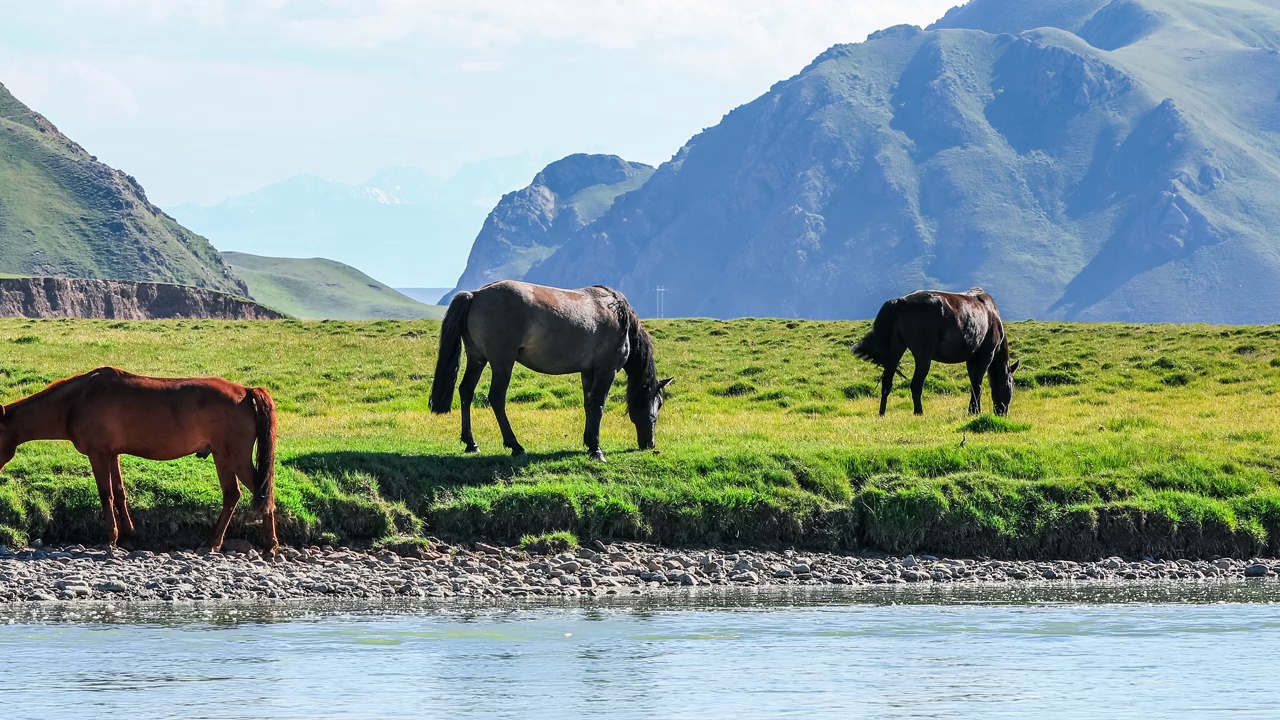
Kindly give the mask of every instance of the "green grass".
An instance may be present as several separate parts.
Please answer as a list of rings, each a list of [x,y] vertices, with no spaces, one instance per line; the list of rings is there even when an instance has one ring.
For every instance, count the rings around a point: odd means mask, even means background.
[[[236,274],[245,281],[253,298],[258,302],[295,317],[311,320],[361,320],[443,318],[445,307],[421,303],[379,282],[350,266],[327,259],[271,258],[227,251],[222,257]]]
[[[658,429],[659,454],[638,451],[622,405],[622,379],[614,389],[602,429],[608,464],[591,463],[579,446],[583,423],[579,379],[516,372],[508,412],[529,457],[513,460],[503,451],[491,411],[474,414],[481,455],[463,455],[456,412],[438,417],[426,411],[439,327],[437,321],[303,322],[0,320],[0,397],[7,401],[37,391],[56,378],[103,363],[163,375],[210,374],[272,389],[281,412],[279,486],[283,537],[289,541],[365,543],[426,536],[506,542],[563,531],[582,539],[629,538],[676,544],[782,544],[835,549],[867,548],[1010,557],[1128,555],[1246,555],[1280,550],[1280,369],[1274,366],[1280,327],[1147,326],[1019,322],[1008,328],[1026,379],[1048,371],[1070,372],[1078,383],[1043,385],[1023,379],[1007,421],[967,416],[968,392],[963,366],[936,365],[926,388],[925,417],[913,417],[908,392],[896,388],[885,419],[861,388],[876,381],[876,369],[851,357],[846,346],[865,331],[866,323],[675,320],[650,322],[657,343],[660,372],[677,376]],[[97,499],[87,461],[64,442],[26,444],[0,477],[0,539],[97,540]],[[126,458],[124,472],[134,509],[154,545],[194,543],[208,534],[220,498],[211,462],[189,458],[166,464]],[[246,500],[231,535],[250,533]],[[1165,383],[1171,364],[1191,379],[1181,386]]]

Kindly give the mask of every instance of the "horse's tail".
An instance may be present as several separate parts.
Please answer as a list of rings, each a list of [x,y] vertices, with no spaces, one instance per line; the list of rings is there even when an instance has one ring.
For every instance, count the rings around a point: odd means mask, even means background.
[[[872,324],[870,332],[860,341],[851,347],[853,354],[858,357],[883,367],[890,362],[894,335],[897,329],[897,318],[900,300],[896,298],[888,301],[883,304]]]
[[[254,406],[256,425],[257,454],[255,472],[255,487],[251,508],[258,512],[268,512],[274,510],[275,504],[274,482],[275,470],[276,426],[275,405],[268,391],[262,388],[250,388],[249,393]]]
[[[438,415],[450,412],[460,360],[462,347],[462,338],[474,293],[463,291],[456,294],[449,306],[442,324],[438,357],[429,402],[430,410]]]

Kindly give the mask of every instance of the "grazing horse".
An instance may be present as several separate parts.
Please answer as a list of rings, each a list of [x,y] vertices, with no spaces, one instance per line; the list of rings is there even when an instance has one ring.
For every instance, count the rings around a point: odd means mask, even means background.
[[[894,376],[904,352],[910,350],[916,363],[911,385],[915,415],[923,414],[921,395],[932,362],[966,363],[971,386],[969,413],[976,414],[981,410],[980,394],[984,375],[990,375],[992,399],[996,415],[1007,415],[1013,392],[1013,375],[1020,363],[1009,364],[1009,347],[1001,317],[992,297],[979,287],[962,293],[935,291],[919,291],[887,301],[880,309],[867,336],[850,348],[854,354],[883,368],[880,415],[884,415]]]
[[[517,362],[537,372],[554,375],[581,373],[586,419],[583,441],[593,459],[605,460],[599,444],[599,430],[607,396],[619,369],[627,372],[626,400],[640,450],[654,448],[656,425],[665,387],[674,379],[657,379],[652,338],[622,293],[603,286],[567,290],[514,281],[498,281],[473,292],[459,292],[451,302],[443,322],[438,357],[429,405],[439,415],[450,412],[463,343],[466,348],[467,363],[459,388],[462,417],[461,439],[467,452],[478,452],[472,432],[470,412],[474,390],[487,363],[493,367],[488,398],[501,430],[504,445],[517,457],[525,452],[513,433],[505,409],[506,396],[513,368]]]
[[[262,513],[266,550],[277,547],[274,506],[275,407],[266,389],[245,387],[219,378],[165,379],[138,376],[108,366],[52,383],[46,390],[0,408],[0,471],[14,457],[17,446],[34,440],[68,440],[90,460],[101,500],[108,544],[116,545],[121,531],[130,535],[134,529],[127,505],[118,456],[126,454],[153,460],[170,460],[193,454],[213,456],[223,495],[223,505],[210,546],[219,551],[240,494],[236,477],[252,492],[254,510]],[[252,455],[257,442],[257,467]]]

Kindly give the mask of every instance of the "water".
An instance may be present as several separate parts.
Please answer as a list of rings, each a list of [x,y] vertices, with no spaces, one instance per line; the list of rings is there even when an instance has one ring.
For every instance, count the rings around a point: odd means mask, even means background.
[[[705,595],[629,602],[497,607],[220,604],[200,607],[0,608],[0,718],[182,717],[187,718],[558,718],[580,716],[656,718],[861,717],[1155,718],[1275,717],[1280,710],[1276,661],[1280,637],[1280,583],[1241,583],[1230,585],[868,591],[852,593]]]

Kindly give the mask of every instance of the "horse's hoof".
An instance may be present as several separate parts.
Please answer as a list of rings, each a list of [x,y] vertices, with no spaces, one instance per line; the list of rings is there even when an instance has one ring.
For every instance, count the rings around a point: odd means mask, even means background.
[[[511,450],[511,457],[521,457],[525,455],[526,451],[521,447],[516,447]]]
[[[604,463],[607,462],[603,453],[600,449],[595,449],[597,450],[589,451],[589,455],[591,459]]]
[[[473,444],[464,447],[464,453],[471,454],[478,453],[479,449],[477,445]]]

